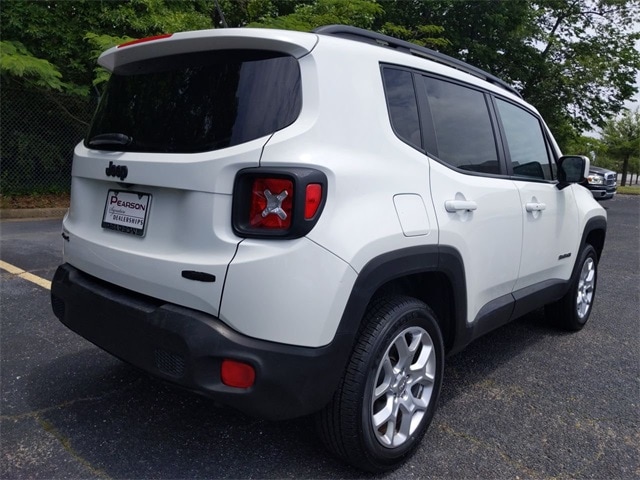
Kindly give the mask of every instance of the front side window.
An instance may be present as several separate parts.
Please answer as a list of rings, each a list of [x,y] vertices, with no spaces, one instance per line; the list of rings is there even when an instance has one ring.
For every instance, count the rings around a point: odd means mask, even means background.
[[[497,99],[496,103],[506,137],[509,156],[514,175],[520,177],[528,177],[546,180],[552,180],[551,165],[547,146],[540,122],[535,116],[523,109],[501,99]]]
[[[300,113],[302,102],[299,64],[295,58],[280,53],[246,50],[200,52],[156,58],[125,65],[113,73],[101,100],[85,143],[86,147],[112,150],[169,153],[192,153],[222,149],[268,135],[293,123]]]
[[[442,161],[454,167],[469,171],[492,174],[501,174],[491,120],[484,94],[476,90],[445,81],[429,77],[422,77],[425,83],[434,126],[437,145],[437,152],[432,152]]]

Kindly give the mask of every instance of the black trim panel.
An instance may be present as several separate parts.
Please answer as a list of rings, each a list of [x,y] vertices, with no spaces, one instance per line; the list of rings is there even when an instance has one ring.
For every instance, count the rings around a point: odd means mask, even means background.
[[[470,332],[470,341],[471,341],[509,322],[513,317],[515,302],[512,294],[507,294],[496,299],[484,305],[477,315]]]
[[[596,216],[587,221],[584,229],[580,245],[580,252],[585,245],[588,236],[593,232],[599,230],[603,231],[602,245],[594,245],[598,254],[598,258],[599,260],[602,253],[602,250],[606,236],[607,224],[607,219],[602,216]],[[574,267],[574,274],[577,267],[576,264]]]
[[[355,336],[358,332],[366,309],[376,291],[385,284],[395,279],[410,275],[433,272],[445,275],[451,283],[454,304],[453,321],[456,330],[454,334],[457,338],[460,329],[465,327],[467,306],[466,297],[466,281],[462,259],[458,251],[453,248],[433,245],[406,248],[388,253],[372,259],[360,272],[353,288],[338,329],[338,335]]]
[[[552,279],[522,289],[514,292],[513,295],[515,302],[515,307],[511,319],[513,320],[544,306],[560,299],[568,291],[570,284],[570,279],[566,281],[556,279]]]
[[[465,328],[460,330],[461,334],[456,337],[454,347],[450,354],[459,352],[471,342],[488,333],[522,316],[559,299],[568,291],[570,281],[556,280],[549,280],[502,296],[489,302],[481,308],[471,325],[465,325]]]

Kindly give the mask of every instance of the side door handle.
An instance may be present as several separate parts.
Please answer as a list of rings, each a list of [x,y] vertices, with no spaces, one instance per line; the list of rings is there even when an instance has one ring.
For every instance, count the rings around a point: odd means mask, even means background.
[[[445,208],[447,212],[454,213],[458,211],[473,211],[477,209],[477,205],[475,201],[461,200],[446,200],[445,203]]]
[[[537,212],[544,211],[546,208],[546,204],[542,203],[526,203],[525,206],[527,212]]]

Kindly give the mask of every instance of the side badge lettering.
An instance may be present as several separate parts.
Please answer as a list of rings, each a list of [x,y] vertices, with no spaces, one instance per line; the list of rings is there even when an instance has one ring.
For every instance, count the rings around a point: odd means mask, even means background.
[[[558,260],[560,260],[571,257],[571,253],[567,253],[560,255],[558,258]]]

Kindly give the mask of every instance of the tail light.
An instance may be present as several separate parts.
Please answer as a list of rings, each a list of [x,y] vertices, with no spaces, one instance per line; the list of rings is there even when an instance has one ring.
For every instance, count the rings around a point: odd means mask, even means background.
[[[254,178],[252,186],[249,219],[249,223],[252,228],[284,230],[290,228],[293,211],[293,198],[294,190],[293,181],[289,179],[273,178]]]
[[[272,237],[283,238],[297,238],[305,235],[313,228],[319,217],[326,198],[327,186],[326,176],[320,171],[305,168],[279,169],[252,168],[240,171],[236,178],[233,196],[233,227],[236,234],[243,237],[266,238]]]

